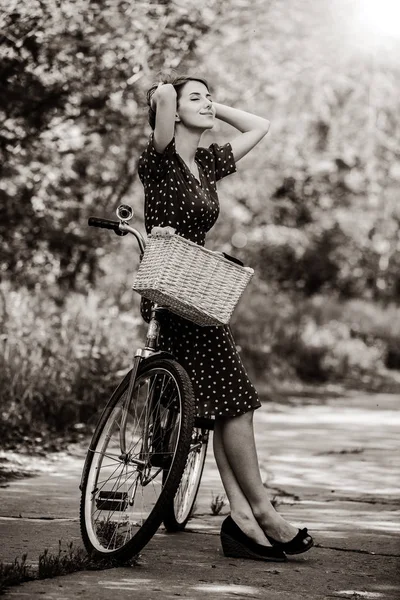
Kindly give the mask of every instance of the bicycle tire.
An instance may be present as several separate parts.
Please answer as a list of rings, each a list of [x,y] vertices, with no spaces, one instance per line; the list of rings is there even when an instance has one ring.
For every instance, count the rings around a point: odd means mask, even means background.
[[[168,532],[174,532],[183,531],[192,515],[201,482],[207,451],[210,430],[198,427],[193,427],[191,445],[183,474],[178,488],[174,498],[167,506],[164,516],[163,521],[165,527]]]
[[[114,392],[104,410],[91,442],[83,470],[81,486],[80,523],[82,539],[89,554],[94,558],[111,558],[121,563],[138,554],[154,535],[162,521],[166,508],[172,500],[179,485],[189,452],[194,419],[194,397],[190,380],[186,372],[176,361],[161,357],[151,357],[142,361],[137,372],[125,433],[125,437],[129,451],[124,455],[120,454],[120,424],[130,378],[130,372]]]

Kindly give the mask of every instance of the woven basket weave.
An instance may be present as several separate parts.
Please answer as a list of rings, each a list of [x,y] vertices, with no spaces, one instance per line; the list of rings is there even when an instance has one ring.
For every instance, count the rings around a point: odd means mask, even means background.
[[[152,233],[148,238],[144,255],[134,281],[133,289],[146,298],[158,304],[166,307],[172,312],[201,326],[225,325],[229,323],[232,313],[254,272],[251,268],[243,267],[228,260],[221,255],[196,244],[176,234],[168,236]]]

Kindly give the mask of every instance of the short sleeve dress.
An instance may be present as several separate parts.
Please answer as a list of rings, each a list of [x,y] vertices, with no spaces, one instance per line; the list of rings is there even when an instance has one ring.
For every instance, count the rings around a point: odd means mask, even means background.
[[[145,227],[148,234],[154,226],[171,226],[176,229],[176,233],[200,245],[205,245],[206,234],[216,222],[219,212],[219,205],[216,182],[237,170],[230,143],[221,146],[213,144],[207,148],[198,147],[195,158],[199,173],[199,182],[176,151],[174,138],[162,153],[157,153],[153,145],[153,138],[151,134],[147,147],[139,159],[138,172],[145,191]],[[163,319],[159,343],[160,348],[174,355],[176,359],[187,371],[192,381],[196,402],[197,416],[206,420],[224,417],[234,417],[259,407],[260,403],[255,388],[249,379],[237,350],[229,327],[202,327],[169,312]],[[150,304],[145,300],[142,304],[142,315],[148,321]]]

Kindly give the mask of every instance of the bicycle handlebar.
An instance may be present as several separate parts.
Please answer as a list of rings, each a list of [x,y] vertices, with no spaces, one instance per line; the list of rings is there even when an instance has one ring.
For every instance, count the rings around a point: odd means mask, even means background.
[[[113,230],[116,234],[121,236],[125,235],[129,232],[120,230],[120,222],[111,220],[94,217],[90,217],[88,220],[88,226],[103,228]]]
[[[137,230],[133,228],[123,221],[116,221],[95,217],[90,217],[88,220],[88,225],[94,227],[103,228],[113,230],[116,234],[120,236],[124,236],[129,233],[133,234],[136,239],[139,246],[140,256],[142,257],[144,252],[145,246],[145,241],[143,237]]]
[[[114,231],[118,236],[123,236],[129,233],[133,234],[136,239],[139,246],[140,254],[141,258],[143,256],[146,243],[142,235],[135,229],[130,226],[124,221],[116,221],[94,217],[90,217],[88,220],[88,225],[94,227],[109,229]],[[236,258],[222,252],[224,258],[242,266],[244,266],[243,262]],[[121,206],[125,208],[125,205]]]

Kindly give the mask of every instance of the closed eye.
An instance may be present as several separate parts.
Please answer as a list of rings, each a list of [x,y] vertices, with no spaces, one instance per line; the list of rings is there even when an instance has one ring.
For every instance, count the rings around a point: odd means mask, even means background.
[[[195,101],[195,100],[199,100],[201,99],[201,95],[196,93],[192,93],[190,96],[190,100]],[[212,102],[212,100],[211,96],[207,94],[206,97],[206,99],[211,102]]]

